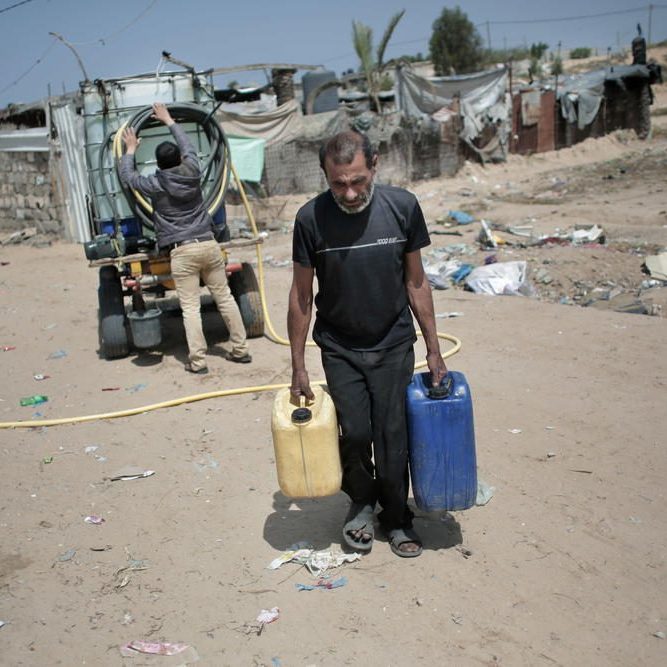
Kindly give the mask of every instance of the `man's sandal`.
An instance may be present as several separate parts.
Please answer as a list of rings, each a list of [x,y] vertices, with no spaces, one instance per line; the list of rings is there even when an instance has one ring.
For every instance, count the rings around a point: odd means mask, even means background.
[[[343,529],[343,538],[346,545],[355,550],[365,552],[370,552],[373,544],[374,536],[374,526],[373,522],[374,512],[374,508],[370,505],[365,505],[357,503],[352,503],[348,512]],[[363,531],[361,539],[355,537],[354,532]]]
[[[421,539],[413,529],[409,528],[398,528],[387,531],[388,542],[393,553],[402,558],[411,558],[419,556],[423,551]],[[401,546],[409,543],[413,543],[417,545],[419,549],[412,551],[401,549]]]

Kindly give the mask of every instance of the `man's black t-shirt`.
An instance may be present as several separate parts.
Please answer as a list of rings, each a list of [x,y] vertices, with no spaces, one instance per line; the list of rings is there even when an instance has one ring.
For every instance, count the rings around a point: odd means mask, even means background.
[[[423,215],[415,196],[399,187],[376,185],[370,205],[361,213],[347,214],[339,208],[328,190],[305,204],[297,213],[293,239],[293,261],[315,269],[319,287],[315,300],[317,314],[313,334],[317,344],[324,344],[328,338],[350,349],[361,350],[377,350],[416,340],[404,279],[404,254],[426,247],[430,242]]]

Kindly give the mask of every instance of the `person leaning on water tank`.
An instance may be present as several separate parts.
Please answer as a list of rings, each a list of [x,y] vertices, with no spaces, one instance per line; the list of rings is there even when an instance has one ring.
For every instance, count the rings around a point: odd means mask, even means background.
[[[123,135],[126,150],[120,162],[120,177],[127,186],[150,198],[154,209],[154,220],[158,247],[170,255],[171,270],[183,315],[185,332],[189,350],[189,360],[184,370],[199,374],[207,374],[206,357],[207,344],[203,332],[200,310],[200,278],[209,289],[228,330],[232,349],[224,355],[227,360],[242,363],[251,362],[245,331],[240,312],[228,286],[224,262],[214,234],[214,223],[205,205],[200,184],[201,171],[195,149],[185,133],[174,120],[164,104],[154,103],[152,116],[167,126],[177,143],[166,141],[158,145],[155,151],[158,169],[154,175],[144,177],[137,172],[133,157],[140,142],[133,128],[125,128]]]
[[[317,275],[319,290],[315,298],[316,316],[312,337],[321,349],[322,363],[341,429],[340,450],[343,473],[343,489],[352,501],[342,529],[345,544],[358,551],[370,551],[374,537],[374,510],[377,502],[382,508],[377,517],[394,553],[404,558],[421,555],[422,543],[412,526],[413,515],[407,504],[409,482],[405,402],[406,390],[414,370],[414,344],[416,336],[411,313],[416,316],[427,347],[426,359],[433,383],[437,386],[447,373],[437,336],[431,291],[422,266],[420,249],[430,243],[422,211],[415,196],[404,189],[375,184],[378,157],[365,135],[351,130],[331,137],[320,149],[320,163],[330,189],[306,203],[296,214],[293,241],[293,280],[289,296],[288,327],[292,358],[291,395],[313,398],[303,355],[313,306],[313,277]]]

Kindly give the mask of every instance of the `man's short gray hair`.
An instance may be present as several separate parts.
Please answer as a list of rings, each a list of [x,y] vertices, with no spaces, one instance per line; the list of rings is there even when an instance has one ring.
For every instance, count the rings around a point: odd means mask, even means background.
[[[350,164],[359,151],[363,152],[367,168],[372,169],[374,165],[374,159],[377,153],[372,146],[367,135],[354,130],[349,130],[337,134],[330,138],[320,147],[319,156],[321,168],[325,171],[325,162],[328,157],[335,164]]]

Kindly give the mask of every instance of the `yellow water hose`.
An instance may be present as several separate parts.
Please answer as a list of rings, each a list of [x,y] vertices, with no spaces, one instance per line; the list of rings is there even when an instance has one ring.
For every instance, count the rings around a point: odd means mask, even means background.
[[[277,390],[291,385],[283,383],[279,384],[262,385],[201,393],[139,407],[114,412],[54,419],[27,421],[0,422],[0,429],[19,428],[35,428],[87,422],[105,419],[127,417],[152,411],[207,399]],[[256,248],[260,297],[265,324],[269,333],[268,338],[278,344],[289,346],[289,341],[277,334],[272,324],[267,307],[261,244],[257,243]],[[237,185],[255,238],[259,236],[254,216],[241,181],[233,165],[230,160],[231,172]],[[438,331],[437,337],[454,345],[442,354],[443,358],[449,358],[458,352],[461,347],[461,341],[455,337]],[[418,363],[415,368],[421,368],[426,365],[426,361]],[[317,380],[311,384],[325,384],[325,380]],[[315,345],[311,340],[308,345]]]
[[[208,211],[211,216],[218,210],[223,198],[228,166],[232,162],[225,160],[221,177],[219,180],[219,188],[213,203],[209,206]],[[126,121],[115,133],[112,146],[113,154],[116,159],[120,159],[123,153],[122,148],[122,136],[124,131],[128,124]],[[153,208],[149,200],[144,197],[138,190],[131,189],[133,196],[148,214],[153,214]]]

